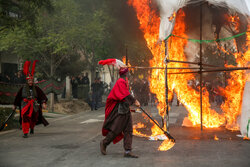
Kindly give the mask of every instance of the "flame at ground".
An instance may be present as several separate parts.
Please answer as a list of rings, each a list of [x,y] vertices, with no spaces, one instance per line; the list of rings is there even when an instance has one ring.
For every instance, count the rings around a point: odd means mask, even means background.
[[[245,137],[244,135],[243,140],[250,140],[250,138],[246,136]]]
[[[160,151],[165,151],[171,149],[175,144],[173,141],[169,140],[164,140],[163,142],[158,149]]]

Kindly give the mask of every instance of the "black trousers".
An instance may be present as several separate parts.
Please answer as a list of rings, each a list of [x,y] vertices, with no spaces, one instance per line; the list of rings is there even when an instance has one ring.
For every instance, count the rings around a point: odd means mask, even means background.
[[[109,123],[109,128],[107,129],[111,130],[109,132],[103,141],[106,146],[110,144],[118,134],[122,133],[124,134],[123,145],[124,149],[127,150],[132,150],[132,134],[133,130],[132,123],[132,117],[130,112],[126,114],[118,114],[116,111],[115,113],[116,117],[113,119],[112,123]]]

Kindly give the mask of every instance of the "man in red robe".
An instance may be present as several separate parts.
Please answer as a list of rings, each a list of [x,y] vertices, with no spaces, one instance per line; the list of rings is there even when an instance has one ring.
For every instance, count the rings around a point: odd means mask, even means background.
[[[125,152],[124,157],[137,158],[139,157],[131,153],[132,147],[132,134],[133,130],[132,123],[132,118],[129,107],[130,105],[135,104],[138,108],[140,105],[139,101],[134,98],[130,93],[128,88],[128,84],[126,81],[126,76],[128,72],[128,68],[124,68],[122,67],[119,71],[120,77],[115,84],[108,97],[106,102],[105,113],[105,118],[102,131],[103,136],[107,136],[100,142],[100,149],[102,154],[106,156],[106,147],[113,141],[114,144],[118,142],[123,138]]]
[[[15,99],[13,109],[15,110],[18,105],[21,109],[20,114],[21,114],[22,122],[23,137],[27,139],[29,131],[30,129],[30,134],[34,134],[34,128],[36,124],[43,123],[45,127],[46,125],[47,127],[48,123],[44,117],[42,115],[42,107],[46,109],[46,103],[48,99],[41,89],[38,86],[34,85],[33,81],[34,77],[33,77],[35,65],[34,66],[35,62],[33,64],[32,73],[28,74],[27,69],[29,69],[30,62],[26,62],[23,68],[27,68],[24,72],[27,76],[26,78],[27,82],[18,92]]]

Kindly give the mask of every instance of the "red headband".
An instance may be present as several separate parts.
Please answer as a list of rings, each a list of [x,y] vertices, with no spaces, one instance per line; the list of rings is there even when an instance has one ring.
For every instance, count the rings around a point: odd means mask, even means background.
[[[126,75],[128,71],[128,68],[124,67],[121,67],[119,71],[119,75]]]

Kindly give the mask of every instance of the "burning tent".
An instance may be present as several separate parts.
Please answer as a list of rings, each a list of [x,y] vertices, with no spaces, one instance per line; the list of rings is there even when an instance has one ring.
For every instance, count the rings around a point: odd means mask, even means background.
[[[250,9],[250,2],[247,0],[182,0],[158,0],[154,1],[146,0],[128,0],[128,4],[134,7],[140,24],[140,29],[143,31],[146,42],[154,57],[150,61],[150,66],[155,67],[166,67],[164,61],[166,57],[165,52],[168,49],[167,55],[169,60],[188,61],[194,61],[199,55],[199,51],[204,53],[204,49],[200,51],[197,44],[208,43],[212,43],[226,56],[233,55],[237,65],[226,64],[222,66],[226,68],[245,67],[250,60],[250,27],[249,23]],[[168,75],[167,77],[170,93],[167,98],[172,98],[174,91],[180,101],[189,112],[187,120],[193,126],[199,126],[202,119],[204,127],[211,127],[209,128],[224,126],[228,129],[234,130],[238,130],[239,126],[237,120],[243,110],[242,105],[244,88],[247,84],[247,78],[246,71],[231,71],[227,77],[227,84],[218,88],[225,99],[220,107],[223,112],[219,112],[212,108],[209,99],[210,92],[204,87],[199,86],[195,88],[187,84],[191,81],[195,81],[195,76],[191,70],[189,65],[185,64],[169,62],[167,68],[177,68],[173,70],[168,69],[167,73],[185,73],[185,75]],[[159,103],[157,107],[161,116],[164,117],[166,113],[165,80],[165,74],[164,70],[158,69],[153,69],[151,73],[150,82],[150,88],[151,92],[156,94]],[[200,35],[200,24],[199,13],[200,2],[205,2],[203,14],[203,38],[208,40],[198,40]],[[200,112],[200,95],[198,90],[202,90],[202,116]],[[228,41],[228,48],[223,47],[223,41]],[[164,42],[160,42],[165,39],[169,38],[165,48]],[[192,22],[187,22],[190,10],[193,15],[188,19]],[[245,110],[249,113],[249,104]],[[245,88],[245,92],[250,90]],[[156,6],[154,2],[158,2]],[[232,47],[232,50],[227,49]]]
[[[248,79],[245,85],[244,93],[243,94],[242,109],[240,123],[240,129],[242,137],[245,137],[250,138],[250,108],[249,104],[250,94],[250,72],[247,73],[248,77],[247,79]]]
[[[244,16],[248,19],[247,17],[250,16],[250,1],[246,0],[237,0],[239,1],[231,0],[207,0],[209,7],[212,12],[212,23],[216,27],[214,31],[216,39],[218,39],[223,25],[230,24],[226,22],[227,18],[225,15],[231,16],[231,19],[234,19],[236,15],[239,20],[239,14],[244,15],[240,18],[245,19]],[[175,15],[179,9],[190,4],[194,5],[201,2],[204,2],[204,0],[181,0],[177,1],[169,0],[157,0],[160,7],[161,15],[161,20],[159,33],[159,37],[162,41],[172,34],[175,21]],[[244,99],[242,99],[243,104],[241,113],[242,115],[240,123],[241,131],[242,135],[248,135],[246,132],[246,128],[248,123],[248,119],[250,119],[250,111],[248,111],[250,107],[245,104],[248,99],[247,94],[249,94],[248,89],[248,83],[246,82],[245,86]],[[246,22],[238,20],[238,25],[235,25],[235,30],[239,31],[239,24],[247,26]],[[237,128],[237,125],[234,125],[235,119],[227,128]],[[234,35],[237,33],[231,30],[232,34]],[[245,65],[250,60],[249,59],[245,61]],[[243,51],[239,48],[243,46],[238,46],[239,51]],[[228,115],[226,116],[230,117],[233,115]],[[245,55],[249,55],[246,52]],[[232,118],[228,118],[229,121]],[[234,20],[228,20],[231,21],[236,21]],[[233,116],[236,118],[236,115]],[[225,108],[226,110],[229,108]],[[240,108],[238,111],[240,112]]]
[[[175,21],[175,18],[177,11],[183,7],[191,4],[194,5],[198,3],[206,1],[211,5],[212,5],[220,10],[224,10],[222,8],[227,9],[231,13],[239,12],[241,14],[250,16],[250,1],[246,0],[155,0],[158,2],[160,9],[161,21],[160,26],[159,37],[162,41],[172,33]]]

